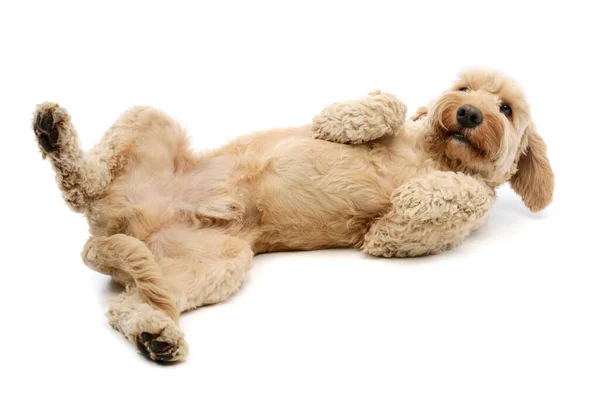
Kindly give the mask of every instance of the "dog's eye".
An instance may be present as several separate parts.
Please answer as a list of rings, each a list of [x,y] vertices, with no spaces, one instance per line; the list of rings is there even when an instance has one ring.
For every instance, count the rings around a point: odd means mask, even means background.
[[[512,115],[512,111],[511,107],[507,104],[503,104],[500,106],[500,110],[506,117],[510,118]]]
[[[458,90],[463,92],[467,92],[469,89],[466,87],[461,87],[463,88],[459,88]]]

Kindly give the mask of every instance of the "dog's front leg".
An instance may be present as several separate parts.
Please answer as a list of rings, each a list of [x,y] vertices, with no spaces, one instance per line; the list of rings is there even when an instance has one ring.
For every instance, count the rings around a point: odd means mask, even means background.
[[[470,176],[453,172],[432,171],[406,182],[393,192],[391,200],[392,208],[387,214],[374,222],[366,235],[362,250],[374,256],[393,257],[406,257],[437,253],[454,247],[461,243],[467,235],[482,225],[488,217],[494,197],[494,191],[485,184]]]
[[[375,140],[384,136],[393,136],[399,134],[403,127],[406,116],[407,107],[393,95],[376,91],[358,100],[336,103],[323,109],[312,121],[312,128],[315,138],[328,141],[347,144],[359,144]]]

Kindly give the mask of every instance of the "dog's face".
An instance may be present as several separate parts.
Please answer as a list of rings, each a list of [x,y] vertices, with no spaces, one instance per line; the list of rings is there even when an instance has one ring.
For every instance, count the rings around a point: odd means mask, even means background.
[[[530,117],[529,106],[522,91],[515,82],[497,72],[486,70],[476,70],[460,74],[459,78],[450,89],[442,94],[429,108],[426,123],[429,129],[428,145],[431,152],[438,155],[448,166],[454,170],[482,176],[486,181],[495,186],[510,180],[513,189],[522,196],[527,206],[534,211],[541,210],[551,201],[554,183],[554,176],[546,155],[545,144],[536,132]]]

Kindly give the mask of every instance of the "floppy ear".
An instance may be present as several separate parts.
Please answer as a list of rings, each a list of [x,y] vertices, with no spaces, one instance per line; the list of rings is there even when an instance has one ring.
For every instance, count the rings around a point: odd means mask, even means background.
[[[520,156],[517,167],[517,171],[509,180],[511,186],[515,192],[521,196],[525,204],[531,211],[536,212],[545,208],[552,200],[554,185],[554,174],[547,156],[546,145],[544,141],[538,134],[532,122],[528,127],[525,133],[528,142],[524,151]]]
[[[427,107],[423,106],[419,108],[418,108],[415,113],[410,119],[414,121],[417,121],[423,118],[427,117],[429,111]]]

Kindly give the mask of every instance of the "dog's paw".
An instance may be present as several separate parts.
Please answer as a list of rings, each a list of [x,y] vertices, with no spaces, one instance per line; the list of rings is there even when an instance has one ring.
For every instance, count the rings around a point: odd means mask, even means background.
[[[399,219],[405,222],[428,221],[439,223],[450,221],[463,222],[479,220],[489,213],[494,197],[494,191],[473,177],[461,173],[434,171],[406,182],[393,192],[391,198],[393,206]]]
[[[140,353],[150,360],[161,363],[168,363],[182,360],[187,356],[188,350],[187,344],[183,338],[177,335],[171,335],[164,331],[158,334],[152,334],[147,332],[143,332],[136,337],[136,344]]]
[[[361,99],[335,103],[325,108],[313,119],[311,127],[313,134],[312,138],[347,144],[360,144],[375,140],[385,135],[393,136],[399,134],[403,126],[406,115],[406,106],[393,95],[379,91],[376,91]]]
[[[56,151],[59,147],[60,131],[64,123],[68,121],[68,115],[64,109],[59,107],[58,104],[47,102],[37,106],[34,114],[33,123],[33,129],[42,152],[49,153]]]

